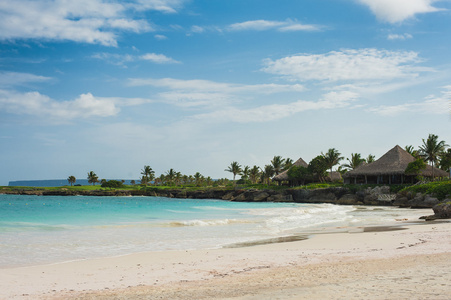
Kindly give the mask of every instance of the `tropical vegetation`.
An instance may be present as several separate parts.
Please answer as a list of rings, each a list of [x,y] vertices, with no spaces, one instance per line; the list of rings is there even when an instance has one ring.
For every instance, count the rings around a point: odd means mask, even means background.
[[[92,185],[96,185],[94,184],[100,181],[98,181],[98,176],[92,171],[90,171],[87,178],[89,183],[92,183]]]
[[[70,185],[73,186],[73,185],[76,181],[76,177],[71,175],[72,176],[67,177],[69,178],[67,179]]]
[[[285,172],[291,186],[297,186],[331,184],[331,174],[336,173],[344,174],[348,171],[356,169],[364,163],[370,164],[376,160],[375,155],[369,154],[364,158],[361,153],[351,153],[350,157],[346,158],[335,148],[329,148],[326,152],[322,152],[305,165],[296,165],[293,159],[276,155],[266,164],[262,167],[256,166],[242,165],[237,161],[232,161],[224,171],[231,173],[233,179],[222,178],[213,180],[210,176],[205,176],[198,172],[191,175],[183,174],[172,167],[158,177],[150,165],[144,165],[140,172],[141,176],[140,180],[130,182],[132,187],[137,184],[137,188],[144,188],[148,186],[157,187],[191,187],[195,188],[208,187],[230,187],[238,185],[256,188],[278,188],[280,181],[276,183],[273,178]],[[427,138],[422,140],[422,144],[417,148],[411,145],[405,146],[405,150],[417,159],[408,166],[406,173],[419,175],[428,163],[445,171],[449,172],[451,167],[451,148],[436,135],[430,133]],[[101,179],[102,187],[119,188],[125,182]],[[88,174],[88,182],[94,186],[99,180],[98,176],[91,170]],[[67,180],[71,187],[76,181],[75,176],[70,175]],[[241,177],[237,181],[237,176]]]

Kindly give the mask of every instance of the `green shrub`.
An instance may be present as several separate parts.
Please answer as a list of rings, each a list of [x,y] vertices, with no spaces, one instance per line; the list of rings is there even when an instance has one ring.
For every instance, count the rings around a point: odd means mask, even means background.
[[[101,187],[108,188],[120,188],[124,187],[123,183],[121,181],[113,180],[108,180],[110,181],[103,182],[101,185]]]
[[[445,199],[447,195],[451,195],[451,180],[446,180],[448,181],[441,181],[425,183],[423,184],[419,184],[407,187],[401,190],[403,192],[408,192],[426,194],[430,194],[436,197],[440,200],[441,200]]]

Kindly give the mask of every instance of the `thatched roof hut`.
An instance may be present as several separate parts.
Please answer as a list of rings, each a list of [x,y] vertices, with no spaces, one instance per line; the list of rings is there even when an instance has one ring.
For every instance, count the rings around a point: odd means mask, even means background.
[[[288,170],[286,170],[281,173],[273,178],[274,181],[289,181],[288,172]],[[292,165],[300,167],[301,166],[307,168],[308,166],[308,164],[301,158],[300,158]]]
[[[407,181],[412,181],[416,174],[406,174],[405,171],[409,163],[415,161],[414,157],[406,151],[397,145],[373,163],[362,165],[354,170],[348,172],[344,175],[347,183],[354,181],[354,183],[360,182],[369,183],[403,183]],[[448,177],[448,173],[434,167],[434,177]],[[427,168],[420,173],[421,176],[432,177],[432,171],[433,167],[428,165]]]

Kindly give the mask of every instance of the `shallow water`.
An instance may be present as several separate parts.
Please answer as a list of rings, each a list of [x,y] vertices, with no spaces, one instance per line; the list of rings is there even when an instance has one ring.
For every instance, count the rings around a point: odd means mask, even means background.
[[[266,240],[284,240],[280,237],[308,235],[314,233],[335,230],[350,230],[362,226],[387,226],[395,224],[405,218],[416,219],[420,216],[426,214],[424,210],[413,210],[384,207],[368,207],[340,206],[327,204],[265,203],[243,203],[215,200],[183,199],[173,199],[158,197],[132,197],[44,196],[0,195],[0,267],[23,266],[118,255],[147,251],[200,249],[226,247],[231,245],[255,243]]]

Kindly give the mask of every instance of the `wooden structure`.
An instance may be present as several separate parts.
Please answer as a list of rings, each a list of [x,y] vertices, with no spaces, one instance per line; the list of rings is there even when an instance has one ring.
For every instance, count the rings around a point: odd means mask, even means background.
[[[344,182],[350,184],[393,184],[414,183],[417,176],[416,174],[406,174],[405,171],[409,163],[415,161],[414,157],[406,151],[397,145],[377,160],[369,164],[362,165],[348,172],[344,176]],[[421,171],[420,176],[427,177],[432,177],[432,169],[434,177],[449,177],[448,173],[437,168],[427,165],[426,169]]]
[[[281,182],[287,181],[285,182],[290,182],[290,186],[291,185],[290,178],[289,180],[288,174],[288,170],[285,170],[276,176],[271,180]],[[301,158],[300,158],[292,165],[295,166],[301,166],[307,168],[308,166],[308,164]]]

